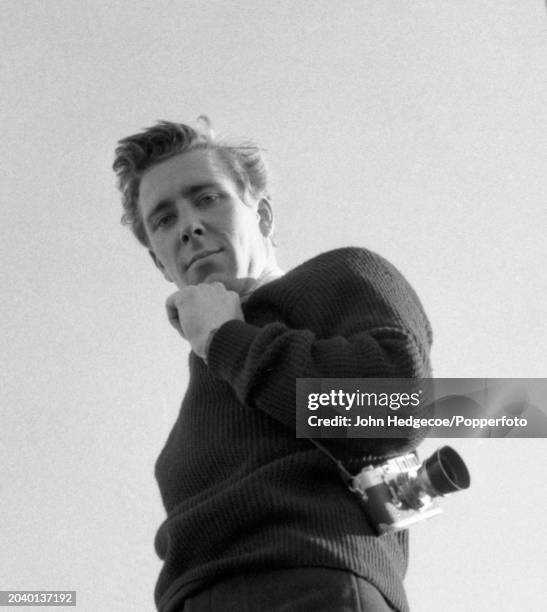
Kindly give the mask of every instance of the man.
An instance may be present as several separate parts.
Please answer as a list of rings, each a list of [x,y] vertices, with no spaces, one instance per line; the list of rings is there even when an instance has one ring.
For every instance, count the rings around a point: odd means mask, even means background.
[[[156,463],[156,475],[168,517],[157,532],[155,549],[164,563],[155,591],[156,604],[161,612],[278,611],[409,610],[402,583],[407,563],[407,534],[377,536],[360,506],[346,488],[333,462],[308,440],[295,437],[295,382],[297,378],[429,377],[430,326],[416,294],[392,265],[366,249],[346,248],[324,253],[284,274],[277,265],[272,239],[274,224],[264,161],[257,146],[218,141],[211,132],[163,121],[141,133],[119,141],[114,164],[125,210],[124,217],[163,275],[179,289],[166,302],[170,322],[193,349],[189,357],[190,379],[178,418]],[[327,447],[352,472],[413,449],[419,442],[411,430],[405,440],[331,440]]]

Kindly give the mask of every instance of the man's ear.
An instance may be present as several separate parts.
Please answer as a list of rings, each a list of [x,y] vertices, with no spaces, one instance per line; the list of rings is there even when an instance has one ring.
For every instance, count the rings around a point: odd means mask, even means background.
[[[271,205],[268,199],[263,197],[259,201],[257,205],[257,212],[259,228],[264,237],[272,237],[274,230],[274,219]]]
[[[148,251],[155,265],[162,273],[165,278],[168,282],[174,282],[172,278],[169,275],[165,268],[161,262],[153,252],[153,251],[149,249]]]

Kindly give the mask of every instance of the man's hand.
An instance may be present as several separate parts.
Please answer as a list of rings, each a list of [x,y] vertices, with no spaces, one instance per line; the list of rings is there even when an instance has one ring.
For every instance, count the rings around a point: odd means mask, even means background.
[[[205,359],[209,335],[227,321],[234,320],[244,320],[239,295],[232,291],[228,291],[222,283],[214,282],[210,284],[200,284],[183,288],[170,296],[166,302],[167,316],[172,326],[190,343],[193,350],[201,358]]]

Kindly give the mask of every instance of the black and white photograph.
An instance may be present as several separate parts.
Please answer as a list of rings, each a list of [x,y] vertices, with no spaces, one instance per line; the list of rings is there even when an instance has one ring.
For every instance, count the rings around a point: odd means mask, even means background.
[[[175,0],[131,2],[126,0],[2,2],[0,36],[2,279],[0,430],[0,608],[124,612],[504,612],[544,609],[547,527],[544,515],[547,421],[547,9],[544,0],[346,0]],[[387,379],[392,392],[383,408],[389,427],[364,397],[377,399]],[[443,402],[421,397],[424,379],[446,390]],[[501,404],[483,419],[486,394]],[[470,390],[465,405],[456,401],[463,386]],[[501,380],[517,386],[508,396]]]

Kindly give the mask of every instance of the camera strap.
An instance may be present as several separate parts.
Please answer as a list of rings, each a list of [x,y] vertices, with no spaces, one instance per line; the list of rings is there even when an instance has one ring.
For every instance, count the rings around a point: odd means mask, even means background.
[[[335,464],[344,482],[348,487],[352,488],[352,485],[354,477],[345,467],[342,462],[338,459],[325,447],[314,439],[312,438],[308,438],[313,444]]]

